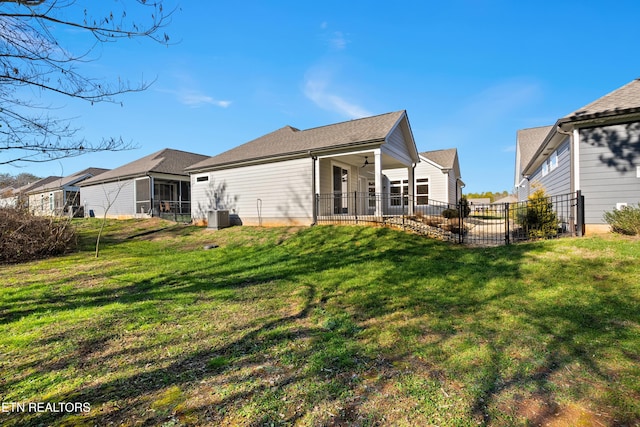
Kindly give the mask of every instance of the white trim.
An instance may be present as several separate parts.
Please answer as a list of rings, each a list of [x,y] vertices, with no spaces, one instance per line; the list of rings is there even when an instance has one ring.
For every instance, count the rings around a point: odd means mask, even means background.
[[[573,129],[573,146],[574,152],[572,153],[573,157],[574,175],[574,187],[573,192],[577,191],[581,189],[580,184],[580,148],[579,150],[580,140],[579,129]]]
[[[383,182],[382,166],[381,162],[382,158],[381,150],[379,148],[374,150],[374,175],[375,189],[375,193],[379,195],[383,193]],[[382,204],[381,197],[376,197],[376,203],[375,216],[382,216],[383,212],[383,208]]]

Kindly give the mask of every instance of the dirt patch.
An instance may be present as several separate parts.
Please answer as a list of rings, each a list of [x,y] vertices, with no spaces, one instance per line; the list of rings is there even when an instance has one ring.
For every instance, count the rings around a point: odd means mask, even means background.
[[[610,426],[614,425],[614,420],[606,414],[602,413],[597,413],[577,404],[572,404],[565,406],[561,406],[540,396],[533,396],[520,401],[517,405],[516,410],[517,416],[528,421],[528,425],[550,427],[575,427]]]

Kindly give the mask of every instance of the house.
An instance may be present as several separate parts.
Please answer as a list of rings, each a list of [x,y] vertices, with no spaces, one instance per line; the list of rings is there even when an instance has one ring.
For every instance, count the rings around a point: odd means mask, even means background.
[[[189,175],[185,172],[185,168],[208,157],[203,155],[171,149],[164,149],[81,182],[80,194],[86,216],[104,216],[106,211],[108,217],[123,218],[161,216],[184,219],[190,215],[190,186]]]
[[[438,204],[456,205],[461,197],[464,184],[461,178],[457,149],[456,148],[419,152],[419,160],[414,169],[415,186],[414,192],[417,210],[422,206]],[[387,182],[392,193],[401,193],[408,194],[407,181],[408,177],[406,169],[395,169],[393,170],[382,170]]]
[[[249,225],[311,225],[323,217],[359,215],[380,217],[393,208],[394,201],[379,195],[390,194],[390,183],[383,174],[383,170],[403,169],[407,175],[409,196],[414,196],[414,166],[420,161],[406,111],[398,111],[390,113],[303,130],[287,126],[196,164],[188,168],[191,175],[192,193],[191,205],[194,222],[203,224],[208,220],[208,211],[227,210],[237,222]]]
[[[487,197],[488,198],[467,198],[467,202],[469,203],[470,213],[472,215],[480,215],[488,213],[490,210],[491,199]]]
[[[41,186],[60,180],[63,177],[55,176],[48,176],[50,177],[43,178],[31,183],[26,184],[14,189],[9,190],[7,189],[0,194],[0,207],[23,208],[28,208],[29,206],[28,192],[32,189]]]
[[[47,216],[53,216],[72,215],[76,213],[80,207],[80,189],[78,185],[83,181],[107,171],[107,169],[99,168],[88,168],[65,177],[61,177],[32,186],[23,193],[27,195],[29,209],[34,215]]]
[[[515,181],[519,200],[524,200],[536,185],[542,186],[549,195],[561,195],[579,191],[584,197],[584,220],[586,233],[602,232],[610,230],[603,218],[603,213],[629,205],[636,205],[640,199],[640,79],[636,79],[616,90],[557,120],[554,125],[518,131],[516,152]]]

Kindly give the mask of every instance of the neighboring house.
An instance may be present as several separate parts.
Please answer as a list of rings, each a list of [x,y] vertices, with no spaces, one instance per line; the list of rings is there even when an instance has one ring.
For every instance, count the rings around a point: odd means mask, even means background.
[[[29,208],[29,204],[28,193],[31,189],[48,184],[55,181],[59,181],[63,177],[50,176],[49,177],[43,178],[31,183],[26,184],[10,191],[3,191],[0,195],[0,207],[25,208]]]
[[[65,177],[61,177],[32,187],[23,193],[28,196],[28,203],[29,209],[34,215],[47,216],[54,216],[71,215],[75,214],[80,206],[80,191],[79,184],[83,181],[101,174],[107,171],[107,169],[99,168],[88,168],[81,171]]]
[[[0,208],[6,207],[10,207],[14,205],[14,193],[16,190],[14,187],[10,186],[0,189]]]
[[[463,183],[461,177],[457,148],[445,149],[418,153],[420,161],[414,168],[415,187],[414,192],[417,208],[430,204],[442,204],[453,205],[457,204],[462,194]],[[408,193],[408,175],[406,169],[382,170],[392,191]]]
[[[185,168],[208,157],[203,155],[171,149],[164,149],[89,179],[81,183],[80,195],[86,216],[104,216],[106,210],[108,217],[124,218],[180,215],[181,218],[190,216],[190,186],[189,175],[185,172]]]
[[[518,198],[516,195],[510,194],[491,203],[491,208],[492,212],[499,213],[505,212],[505,205],[508,204],[516,203],[518,202]]]
[[[491,199],[489,198],[467,198],[467,201],[471,210],[470,213],[471,215],[478,214],[483,214],[487,213],[490,209]]]
[[[549,195],[560,195],[580,191],[584,198],[585,232],[600,232],[610,230],[603,218],[604,213],[626,205],[636,205],[640,199],[640,79],[637,79],[560,119],[552,126],[518,131],[515,180],[520,200],[525,200],[536,184],[542,186]]]
[[[195,223],[205,223],[211,210],[227,210],[240,223],[250,225],[309,225],[315,223],[319,216],[346,215],[369,215],[381,217],[391,207],[389,201],[376,195],[391,193],[383,170],[404,168],[410,183],[408,191],[413,193],[414,181],[413,168],[419,159],[406,111],[399,111],[305,130],[287,126],[189,167],[192,186],[192,214]]]

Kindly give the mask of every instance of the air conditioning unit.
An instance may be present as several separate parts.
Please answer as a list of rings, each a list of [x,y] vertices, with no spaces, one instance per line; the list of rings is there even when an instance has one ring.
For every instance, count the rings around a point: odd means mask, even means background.
[[[208,223],[207,227],[213,229],[217,230],[231,226],[230,225],[229,214],[229,210],[217,210],[213,211],[208,211]]]

